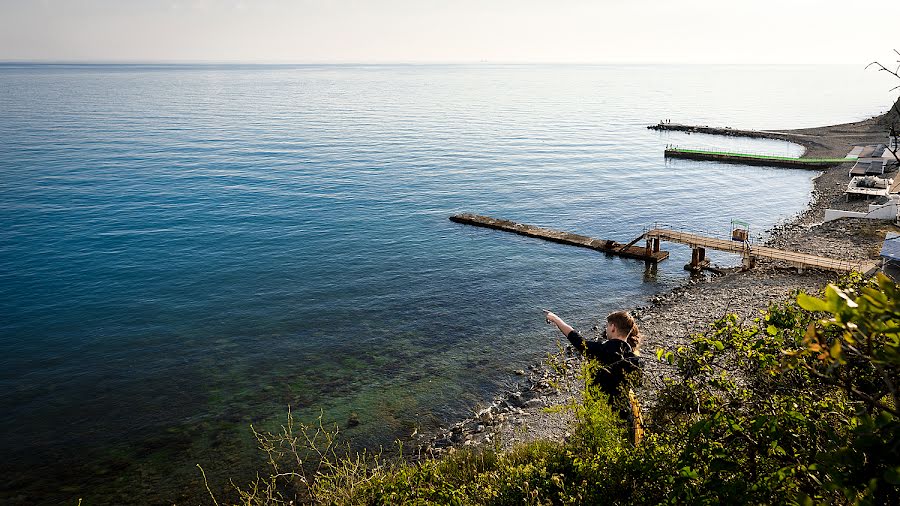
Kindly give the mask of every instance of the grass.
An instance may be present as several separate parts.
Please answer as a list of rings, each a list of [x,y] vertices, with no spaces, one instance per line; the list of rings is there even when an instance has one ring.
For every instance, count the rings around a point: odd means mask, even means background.
[[[274,432],[253,431],[269,467],[249,484],[235,487],[236,497],[226,503],[247,505],[322,504],[510,505],[579,504],[895,504],[900,496],[900,423],[896,409],[900,366],[900,288],[883,275],[871,281],[854,274],[841,281],[843,288],[829,285],[821,298],[799,293],[795,302],[771,305],[753,322],[727,314],[675,351],[657,350],[657,359],[671,365],[673,376],[666,378],[648,412],[647,432],[638,447],[630,443],[616,411],[593,389],[586,390],[582,402],[572,402],[575,418],[570,437],[563,442],[537,441],[501,453],[499,446],[455,449],[441,458],[404,459],[402,444],[396,454],[353,452],[337,438],[337,429],[323,427],[322,418],[310,425],[294,421],[289,412],[287,422]],[[585,367],[579,383],[590,377]],[[207,489],[214,503],[220,504],[211,490]]]

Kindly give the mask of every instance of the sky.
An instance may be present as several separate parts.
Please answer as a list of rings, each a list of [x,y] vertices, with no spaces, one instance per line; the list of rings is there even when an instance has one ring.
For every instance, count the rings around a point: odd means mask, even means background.
[[[454,62],[538,63],[771,63],[794,64],[896,62],[900,42],[891,0],[858,0],[851,2],[824,0],[213,0],[0,0],[0,61],[354,63],[431,63]]]

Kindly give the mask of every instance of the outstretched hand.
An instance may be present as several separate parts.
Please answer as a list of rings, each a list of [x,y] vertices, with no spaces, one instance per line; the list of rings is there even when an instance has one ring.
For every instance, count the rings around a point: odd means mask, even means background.
[[[548,310],[544,309],[543,312],[545,317],[546,323],[551,324],[555,324],[555,322],[559,317],[552,312]]]
[[[570,326],[558,316],[552,312],[548,310],[544,310],[544,316],[547,323],[554,325],[565,335],[567,335],[574,329]]]

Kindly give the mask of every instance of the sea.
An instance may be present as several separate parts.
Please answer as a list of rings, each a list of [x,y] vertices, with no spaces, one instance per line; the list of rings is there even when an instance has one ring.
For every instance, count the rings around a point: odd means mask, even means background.
[[[296,423],[336,425],[351,447],[393,450],[396,441],[447,426],[517,384],[519,370],[556,351],[559,335],[543,321],[541,308],[549,308],[580,329],[597,325],[610,311],[632,308],[689,280],[687,247],[663,243],[672,256],[651,270],[640,261],[451,222],[450,215],[469,212],[627,243],[655,224],[710,234],[728,235],[734,219],[749,223],[751,236],[764,240],[770,228],[804,211],[811,197],[813,171],[664,159],[666,145],[797,156],[804,148],[785,142],[657,132],[645,127],[664,121],[747,129],[812,127],[861,120],[882,113],[890,104],[889,83],[859,66],[643,65],[139,65],[0,63],[0,455],[0,502],[14,504],[209,504],[200,466],[219,499],[230,497],[229,479],[244,485],[266,464],[251,431],[279,431],[290,413]],[[734,267],[741,259],[726,253],[711,253],[714,264]]]

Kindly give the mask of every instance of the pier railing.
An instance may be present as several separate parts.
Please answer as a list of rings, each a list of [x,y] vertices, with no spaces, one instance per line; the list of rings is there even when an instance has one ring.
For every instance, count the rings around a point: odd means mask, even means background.
[[[694,248],[707,248],[739,254],[746,258],[766,259],[785,262],[800,267],[811,267],[843,272],[866,272],[875,267],[875,263],[870,261],[864,261],[837,259],[810,254],[784,250],[758,244],[762,241],[758,238],[751,238],[741,241],[734,240],[729,236],[722,237],[721,232],[707,233],[702,234],[669,228],[653,228],[645,232],[644,237],[685,244]]]

